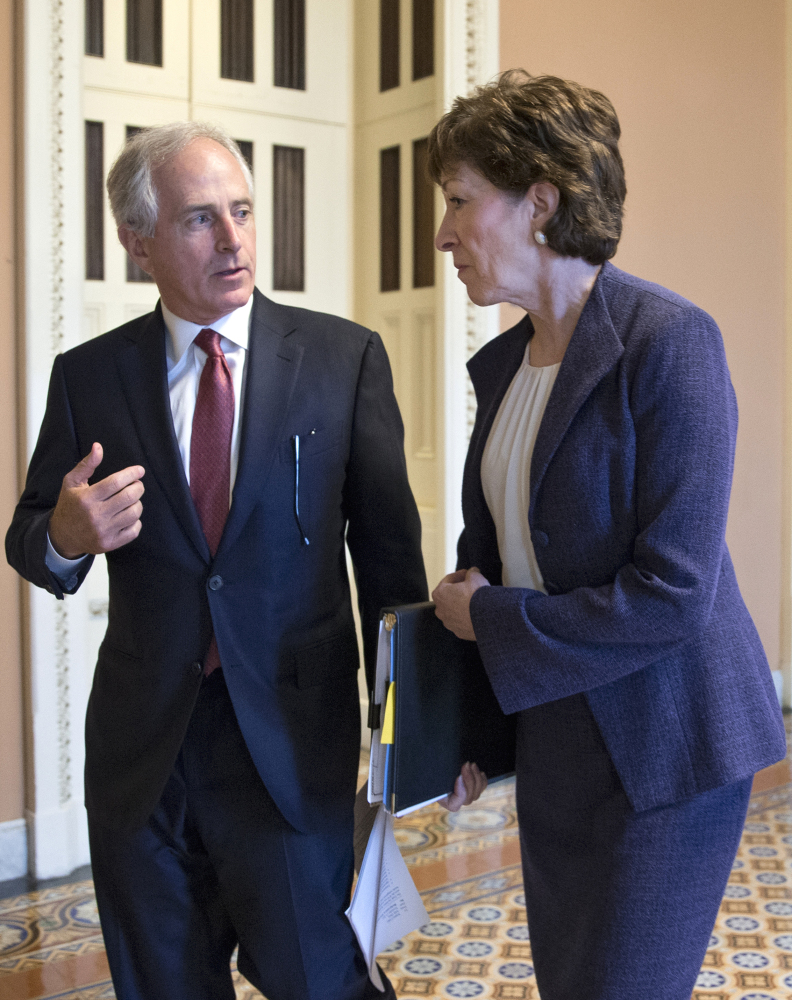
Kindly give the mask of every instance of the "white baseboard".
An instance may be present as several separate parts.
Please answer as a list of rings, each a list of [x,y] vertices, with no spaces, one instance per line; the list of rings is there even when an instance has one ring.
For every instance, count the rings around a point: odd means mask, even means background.
[[[27,875],[28,867],[27,827],[24,818],[0,823],[0,882]]]
[[[87,819],[84,807],[81,802],[72,801],[64,807],[27,813],[30,832],[30,872],[36,879],[48,879],[67,875],[90,860],[87,827]]]
[[[773,670],[771,672],[779,704],[783,707],[783,675],[781,670]]]

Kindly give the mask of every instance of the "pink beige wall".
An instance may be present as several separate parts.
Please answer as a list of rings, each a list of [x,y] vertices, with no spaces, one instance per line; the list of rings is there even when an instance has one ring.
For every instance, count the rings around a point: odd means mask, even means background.
[[[10,522],[17,496],[15,273],[14,102],[13,0],[0,0],[0,219],[2,223],[2,238],[0,242],[0,469],[0,527],[3,533]],[[19,583],[15,573],[7,565],[4,556],[0,560],[0,822],[22,818],[24,809],[23,772],[22,682],[21,677]]]
[[[783,0],[650,0],[500,0],[502,69],[520,66],[532,73],[553,73],[601,90],[613,101],[620,118],[628,190],[624,234],[614,264],[683,294],[712,314],[722,330],[740,409],[740,424],[728,538],[744,597],[757,624],[772,668],[778,668],[782,588],[782,492],[785,338],[784,40],[785,9]]]

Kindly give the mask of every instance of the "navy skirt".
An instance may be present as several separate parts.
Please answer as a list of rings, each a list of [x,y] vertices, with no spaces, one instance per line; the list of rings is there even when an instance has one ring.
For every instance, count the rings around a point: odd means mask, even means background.
[[[632,809],[584,696],[577,695],[520,712],[517,733],[517,803],[528,923],[537,984],[542,1000],[634,1000],[639,996],[657,1000],[690,1000],[739,843],[751,789],[750,777],[670,806],[639,812]]]

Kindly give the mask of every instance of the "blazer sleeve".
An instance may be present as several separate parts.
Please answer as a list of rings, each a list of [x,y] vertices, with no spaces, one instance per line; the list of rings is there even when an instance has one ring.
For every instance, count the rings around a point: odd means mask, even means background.
[[[373,682],[380,611],[383,607],[427,600],[427,587],[421,548],[421,521],[408,481],[404,449],[404,429],[394,393],[389,362],[380,337],[372,332],[365,349],[357,385],[350,454],[345,489],[345,509],[348,520],[347,541],[355,570],[369,690]]]
[[[482,658],[503,710],[512,712],[594,688],[644,668],[701,635],[711,614],[725,553],[725,536],[738,414],[720,333],[713,320],[700,310],[691,310],[647,337],[634,360],[629,386],[629,407],[635,431],[636,455],[635,503],[638,528],[631,561],[621,567],[612,580],[600,586],[582,586],[552,597],[533,590],[495,586],[478,589],[471,602],[471,615]]]
[[[25,488],[6,535],[6,553],[8,562],[23,578],[63,600],[65,593],[74,593],[82,583],[93,561],[93,556],[87,557],[78,569],[74,586],[68,591],[46,565],[47,535],[50,516],[57,502],[64,476],[76,465],[80,458],[65,381],[62,355],[57,355],[51,375],[45,413],[36,446],[29,466]]]

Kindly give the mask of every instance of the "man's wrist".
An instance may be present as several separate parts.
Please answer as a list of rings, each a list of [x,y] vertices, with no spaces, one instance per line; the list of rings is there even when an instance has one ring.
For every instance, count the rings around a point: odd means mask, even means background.
[[[48,559],[48,564],[51,559],[64,568],[71,568],[81,563],[88,555],[85,551],[74,555],[65,553],[61,547],[57,545],[52,536],[51,524],[47,532],[48,551],[47,555]]]
[[[71,562],[78,561],[85,557],[88,553],[83,551],[74,553],[69,552],[68,548],[58,536],[57,524],[53,525],[53,521],[55,518],[55,512],[52,513],[48,526],[48,542],[52,549],[59,558]]]

